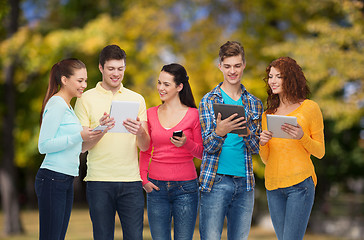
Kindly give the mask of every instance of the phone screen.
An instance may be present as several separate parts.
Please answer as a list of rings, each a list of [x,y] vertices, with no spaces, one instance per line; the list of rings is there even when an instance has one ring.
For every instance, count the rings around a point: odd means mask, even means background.
[[[91,131],[102,131],[106,129],[108,127],[106,126],[100,125],[98,126]]]
[[[184,131],[180,130],[179,131],[175,131],[173,132],[173,136],[182,137],[182,132]]]

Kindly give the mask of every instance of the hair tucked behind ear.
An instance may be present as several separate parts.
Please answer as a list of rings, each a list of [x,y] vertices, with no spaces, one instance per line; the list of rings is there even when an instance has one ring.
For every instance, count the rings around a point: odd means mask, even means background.
[[[174,80],[177,86],[179,86],[182,82],[183,86],[183,87],[181,91],[179,92],[179,96],[181,103],[189,107],[196,108],[197,108],[195,102],[189,82],[188,83],[189,78],[185,69],[182,65],[176,63],[172,63],[172,64],[165,65],[163,66],[161,71],[162,71],[166,72],[174,76]]]
[[[46,94],[43,101],[40,118],[40,125],[42,122],[44,109],[48,101],[53,95],[57,93],[62,85],[61,79],[63,75],[67,78],[68,78],[74,74],[75,69],[81,69],[86,68],[85,64],[81,61],[77,59],[73,58],[69,58],[61,61],[53,65],[50,72],[49,82]]]

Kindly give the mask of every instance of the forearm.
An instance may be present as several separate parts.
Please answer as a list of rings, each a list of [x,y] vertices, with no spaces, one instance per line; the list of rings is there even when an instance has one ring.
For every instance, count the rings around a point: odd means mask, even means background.
[[[308,152],[318,158],[322,158],[323,157],[325,153],[324,134],[324,127],[322,114],[319,107],[316,103],[314,103],[310,110],[310,115],[305,116],[306,121],[307,121],[311,124],[310,131],[306,130],[303,135],[301,139],[299,141]]]
[[[48,153],[52,153],[62,151],[78,143],[82,142],[82,138],[80,133],[78,133],[71,136],[64,136],[56,138],[45,140],[41,138],[40,138],[38,146],[39,151],[41,154]]]
[[[259,149],[260,145],[259,142],[260,140],[259,135],[261,131],[261,122],[259,118],[258,120],[256,120],[252,123],[251,124],[247,124],[247,126],[249,129],[250,134],[248,136],[244,137],[243,136],[246,145],[249,150],[251,153],[252,154],[259,154]]]
[[[218,136],[215,132],[211,132],[210,134],[203,135],[203,142],[204,150],[210,154],[212,154],[218,152],[221,148],[223,144],[226,137],[227,136],[223,137]]]
[[[260,145],[260,149],[259,154],[261,159],[264,164],[267,164],[267,162],[269,155],[269,145],[268,143],[264,145],[265,146]]]
[[[143,132],[137,135],[136,136],[137,140],[137,144],[138,148],[142,151],[144,151],[148,150],[150,143],[150,139],[149,134],[145,131],[143,131]]]
[[[147,178],[148,175],[149,163],[151,156],[151,148],[146,151],[140,151],[140,157],[139,166],[140,174],[142,181],[143,186],[147,183],[149,182]]]
[[[259,140],[259,136],[258,136],[255,134],[251,133],[251,134],[245,137],[244,136],[245,143],[247,147],[251,153],[252,155],[257,154],[259,154],[259,146],[260,148]]]
[[[202,144],[203,143],[199,144],[190,139],[189,138],[183,146],[192,156],[198,158],[198,159],[202,159],[203,148]]]
[[[304,134],[302,138],[299,140],[305,149],[311,154],[320,159],[324,156],[325,152],[325,149],[323,133],[318,139],[314,139],[309,136],[306,134]]]

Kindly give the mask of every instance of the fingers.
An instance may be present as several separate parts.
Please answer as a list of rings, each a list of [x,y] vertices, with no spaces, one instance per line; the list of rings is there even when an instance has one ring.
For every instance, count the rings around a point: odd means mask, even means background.
[[[294,139],[301,139],[304,133],[303,132],[302,128],[299,124],[296,126],[290,124],[284,123],[286,124],[282,125],[281,129],[288,134]]]
[[[170,138],[171,143],[175,145],[176,147],[180,147],[184,145],[187,139],[185,135],[184,136],[184,132],[182,136],[183,137],[179,137],[175,136]]]
[[[115,124],[114,118],[113,117],[109,117],[111,116],[105,112],[104,113],[102,117],[101,117],[99,121],[100,125],[104,125],[108,126],[108,130],[110,130]]]
[[[131,133],[135,135],[136,135],[142,131],[143,127],[142,128],[142,123],[140,121],[131,119],[126,119],[123,123],[124,127]]]
[[[272,138],[273,134],[272,132],[265,130],[263,130],[260,134],[260,145],[264,146],[268,141]]]
[[[221,115],[222,114],[218,113],[216,121],[217,126],[215,131],[217,135],[222,136],[224,136],[234,130],[242,129],[246,128],[246,121],[244,117],[236,118],[238,115],[239,114],[235,113],[228,117],[223,120],[221,120]]]
[[[220,112],[219,114],[218,112],[217,119],[216,121],[219,122],[223,121],[221,119],[221,117],[222,117]]]
[[[152,191],[154,190],[158,191],[160,190],[156,185],[151,182],[146,183],[143,187],[144,189],[147,193],[153,192]]]
[[[96,131],[92,131],[92,129],[88,127],[83,127],[83,131],[81,132],[81,136],[83,140],[83,141],[88,142],[86,141],[91,141],[95,139],[100,137],[100,136],[104,134],[103,131],[100,130]]]

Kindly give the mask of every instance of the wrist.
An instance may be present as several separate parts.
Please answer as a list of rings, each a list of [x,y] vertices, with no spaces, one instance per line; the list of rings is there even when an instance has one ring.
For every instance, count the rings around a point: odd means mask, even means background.
[[[223,137],[227,134],[223,132],[218,129],[215,130],[216,135],[218,135],[219,137]]]

